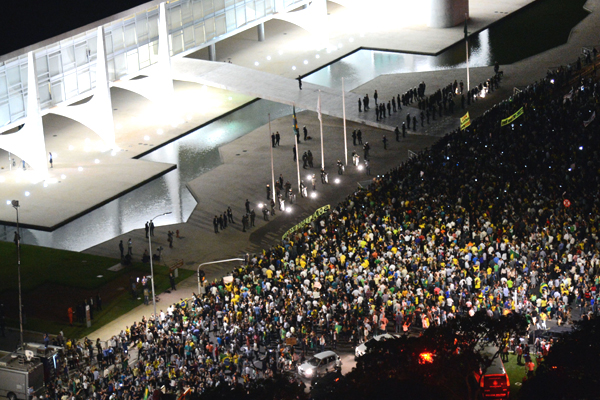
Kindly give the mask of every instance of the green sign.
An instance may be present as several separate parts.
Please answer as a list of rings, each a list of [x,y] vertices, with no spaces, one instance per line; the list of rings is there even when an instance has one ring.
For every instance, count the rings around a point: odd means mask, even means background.
[[[519,117],[524,113],[523,107],[521,107],[516,113],[509,117],[501,121],[501,126],[504,126],[511,123]]]
[[[467,112],[464,116],[460,118],[460,129],[463,130],[470,126],[471,125],[469,113]]]
[[[330,211],[330,205],[326,205],[316,210],[313,214],[302,221],[290,229],[283,235],[282,239],[286,239],[294,233],[326,213]]]

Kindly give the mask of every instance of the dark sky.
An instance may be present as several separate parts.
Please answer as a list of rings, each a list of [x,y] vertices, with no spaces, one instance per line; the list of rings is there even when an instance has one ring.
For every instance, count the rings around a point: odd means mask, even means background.
[[[0,7],[0,56],[13,51],[69,31],[145,3],[150,0],[4,0]]]

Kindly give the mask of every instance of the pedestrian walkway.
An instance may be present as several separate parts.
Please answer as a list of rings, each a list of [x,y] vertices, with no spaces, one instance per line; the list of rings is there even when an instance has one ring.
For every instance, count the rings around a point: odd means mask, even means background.
[[[401,127],[407,116],[416,117],[419,122],[417,129],[409,129],[410,134],[420,134],[441,135],[456,127],[458,119],[439,118],[437,122],[433,120],[426,127],[420,125],[420,111],[416,106],[416,102],[378,120],[374,108],[376,102],[372,96],[373,92],[364,94],[357,90],[345,92],[345,99],[342,99],[342,92],[325,86],[304,82],[300,90],[298,80],[228,63],[218,63],[189,58],[173,60],[172,66],[174,79],[181,81],[188,81],[253,97],[257,97],[268,100],[290,105],[300,109],[318,112],[318,98],[321,97],[321,113],[339,118],[344,118],[344,100],[346,120],[355,122],[371,127],[392,131],[397,127]],[[366,94],[370,96],[369,111],[364,110],[364,105],[361,112],[358,108],[358,102],[363,100]]]
[[[172,61],[173,78],[177,80],[193,82],[230,91],[294,106],[298,109],[317,111],[319,93],[321,98],[321,112],[334,117],[344,118],[342,92],[324,86],[303,82],[300,90],[300,83],[297,79],[293,79],[229,63],[218,63],[189,58],[181,58]],[[384,123],[374,121],[369,118],[362,118],[363,114],[358,113],[356,105],[362,96],[352,92],[345,92],[346,120],[382,129],[394,130],[392,126]],[[375,101],[371,98],[371,108]],[[374,112],[370,113],[374,116]]]

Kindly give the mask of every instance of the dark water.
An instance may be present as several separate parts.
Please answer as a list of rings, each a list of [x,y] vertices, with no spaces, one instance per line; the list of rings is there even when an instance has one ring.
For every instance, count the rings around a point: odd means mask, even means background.
[[[489,28],[489,37],[490,59],[503,64],[513,63],[558,46],[567,42],[571,30],[589,14],[583,7],[587,0],[540,0],[524,10],[508,17],[506,23],[499,23]]]
[[[551,49],[567,42],[571,29],[589,14],[582,8],[587,0],[539,0],[526,8],[505,18],[489,28],[469,37],[469,63],[471,67],[491,66],[496,60],[501,64],[510,64]],[[304,81],[341,90],[341,78],[344,77],[345,89],[351,90],[370,81],[380,75],[431,71],[454,68],[464,68],[466,64],[466,47],[463,40],[436,56],[432,56],[371,50],[360,50],[304,78]]]
[[[184,184],[221,164],[219,147],[240,137],[267,123],[267,113],[274,119],[291,114],[290,107],[264,100],[259,100],[223,118],[147,155],[141,159],[177,164],[177,169],[119,198],[52,232],[45,232],[27,229],[22,231],[24,243],[77,251],[81,251],[132,230],[142,228],[147,220],[166,211],[173,213],[155,220],[156,226],[184,222],[190,217],[196,203]],[[470,37],[470,66],[488,66],[497,61],[501,64],[512,63],[565,43],[572,28],[588,14],[582,7],[586,0],[539,0],[526,9],[504,19],[490,28]],[[461,42],[437,56],[428,56],[366,50],[361,50],[306,77],[304,81],[341,89],[341,77],[345,77],[345,90],[351,90],[382,74],[391,73],[416,72],[462,67],[465,63],[465,44]],[[0,226],[0,240],[11,241],[14,228]]]

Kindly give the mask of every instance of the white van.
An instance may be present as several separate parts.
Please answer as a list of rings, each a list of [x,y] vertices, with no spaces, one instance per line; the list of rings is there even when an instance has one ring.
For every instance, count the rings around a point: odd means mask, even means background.
[[[313,357],[302,364],[298,367],[298,376],[310,379],[322,376],[328,373],[341,369],[342,363],[340,356],[332,351],[326,351],[314,355]]]
[[[385,341],[390,339],[394,339],[399,337],[400,336],[396,334],[392,334],[386,333],[385,334],[377,335],[372,338],[366,342],[361,344],[355,348],[355,357],[357,358],[365,354],[367,350],[367,343],[371,343],[381,341]]]

